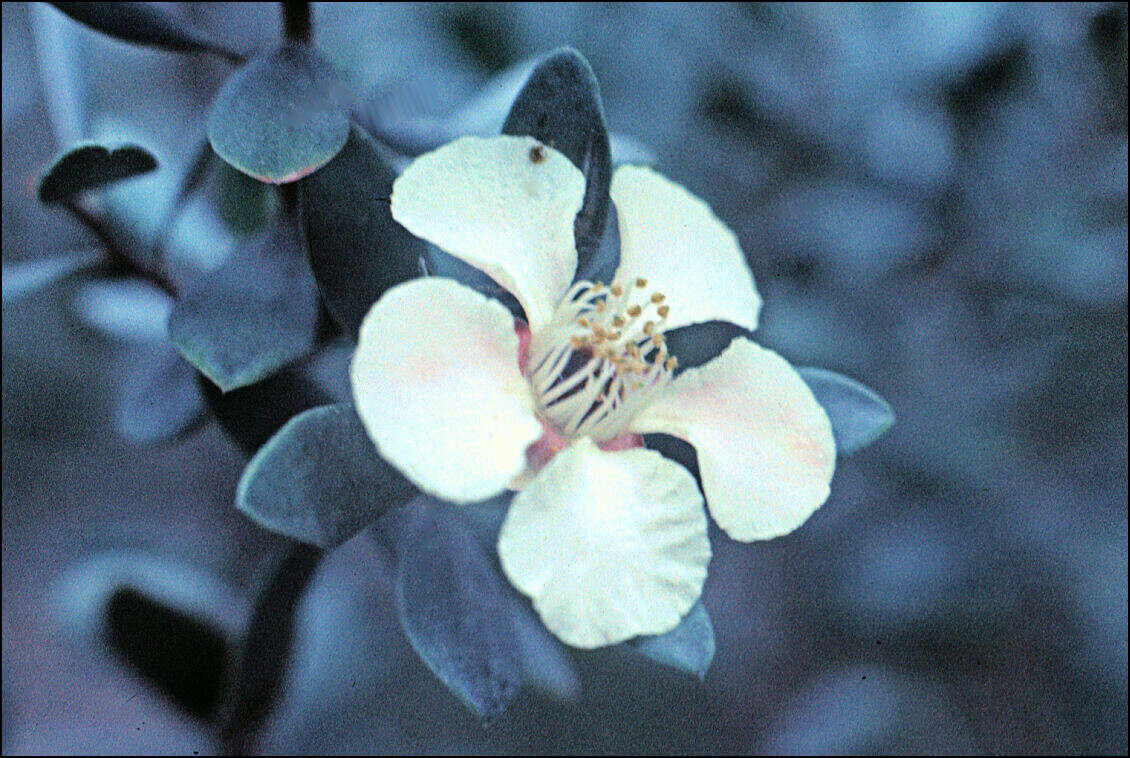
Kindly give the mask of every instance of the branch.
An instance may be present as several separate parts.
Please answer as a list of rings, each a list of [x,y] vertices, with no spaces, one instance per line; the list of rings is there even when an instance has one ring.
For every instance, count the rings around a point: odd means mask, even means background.
[[[310,42],[312,35],[311,6],[309,2],[281,2],[281,8],[284,25],[284,34],[287,39],[302,42]]]

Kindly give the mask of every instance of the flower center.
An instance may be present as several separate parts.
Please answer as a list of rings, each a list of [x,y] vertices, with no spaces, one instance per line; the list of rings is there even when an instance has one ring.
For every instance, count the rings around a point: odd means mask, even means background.
[[[617,437],[633,417],[668,384],[677,360],[668,354],[663,331],[669,308],[662,293],[647,293],[645,279],[637,279],[626,284],[578,282],[566,293],[551,322],[532,337],[525,371],[534,390],[540,415],[568,438],[588,436],[600,443]]]

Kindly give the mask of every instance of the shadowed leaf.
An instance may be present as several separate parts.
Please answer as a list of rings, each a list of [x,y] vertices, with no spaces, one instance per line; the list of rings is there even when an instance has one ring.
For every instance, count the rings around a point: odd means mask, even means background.
[[[57,2],[51,4],[74,20],[99,32],[123,41],[179,52],[206,52],[216,54],[234,62],[242,60],[242,56],[226,47],[206,38],[202,33],[191,28],[156,4],[145,2]]]
[[[238,650],[228,690],[218,710],[221,729],[229,745],[238,749],[238,754],[248,754],[253,746],[251,742],[278,697],[293,645],[295,618],[302,598],[321,560],[322,551],[313,546],[288,542],[278,548],[279,557],[273,562],[257,595],[241,645]]]
[[[86,191],[153,171],[158,167],[158,162],[152,154],[140,146],[129,144],[112,149],[96,144],[83,144],[70,149],[51,166],[40,181],[38,191],[39,200],[50,205],[69,200]]]
[[[388,287],[420,275],[419,260],[424,251],[423,244],[392,219],[388,200],[396,174],[379,152],[372,139],[361,128],[353,127],[346,147],[327,165],[300,183],[312,268],[327,307],[347,336],[354,340],[361,322],[371,306]]]

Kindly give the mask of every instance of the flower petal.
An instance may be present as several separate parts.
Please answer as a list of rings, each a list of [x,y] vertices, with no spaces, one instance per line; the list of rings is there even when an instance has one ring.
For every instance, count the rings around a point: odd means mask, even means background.
[[[640,448],[610,453],[601,451],[589,438],[581,438],[557,455],[526,489],[515,495],[498,539],[501,566],[512,583],[529,597],[546,627],[568,645],[590,648],[613,644],[640,635],[661,634],[675,627],[700,595],[710,554],[701,495],[690,473],[653,451]]]
[[[829,419],[797,372],[782,357],[744,338],[736,338],[722,354],[699,369],[689,369],[676,378],[668,390],[631,422],[632,431],[667,433],[688,441],[696,448],[703,488],[711,515],[732,538],[745,542],[785,535],[800,526],[827,499],[835,462],[835,448]]]
[[[547,322],[572,281],[577,263],[573,222],[582,203],[585,186],[584,176],[565,156],[529,137],[501,136],[492,138],[464,137],[417,158],[394,183],[391,201],[392,216],[409,231],[484,272],[513,294],[523,307],[532,330]]]
[[[624,283],[641,277],[648,280],[649,288],[665,293],[670,309],[666,329],[711,320],[724,320],[752,330],[756,329],[761,302],[753,277],[734,233],[719,220],[705,203],[681,187],[648,168],[623,165],[614,173],[610,193],[617,210],[621,238],[620,265],[614,279]]]
[[[517,367],[518,340],[510,313],[500,304],[451,280],[434,277],[406,282],[387,290],[363,321],[350,373],[357,412],[382,456],[425,492],[452,502],[471,502],[497,495],[525,466],[525,449],[543,433],[536,417],[531,389]]]

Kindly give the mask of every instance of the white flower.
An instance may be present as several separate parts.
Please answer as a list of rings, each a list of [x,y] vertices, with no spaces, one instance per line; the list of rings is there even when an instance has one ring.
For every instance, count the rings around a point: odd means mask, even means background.
[[[573,281],[577,260],[572,227],[586,187],[582,174],[566,157],[529,137],[462,138],[416,160],[393,185],[392,214],[408,230],[483,271],[517,297],[529,322],[516,324],[504,306],[452,280],[433,277],[408,282],[388,290],[365,318],[351,370],[356,409],[382,455],[425,492],[455,503],[473,502],[518,488],[499,536],[500,565],[512,583],[530,598],[546,626],[562,640],[578,647],[595,647],[672,630],[700,595],[710,554],[702,495],[686,469],[641,446],[641,433],[663,431],[695,446],[709,510],[721,528],[738,541],[766,539],[797,529],[827,497],[836,458],[830,423],[803,380],[780,356],[740,337],[712,362],[673,378],[674,359],[668,356],[663,330],[709,320],[725,320],[754,330],[761,302],[735,237],[698,198],[646,168],[620,167],[610,186],[621,233],[621,262],[612,285]]]

